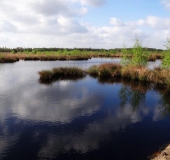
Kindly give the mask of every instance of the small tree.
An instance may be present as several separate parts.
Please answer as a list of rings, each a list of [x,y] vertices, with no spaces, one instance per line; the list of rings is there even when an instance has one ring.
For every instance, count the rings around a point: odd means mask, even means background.
[[[166,47],[166,51],[165,51],[163,60],[162,61],[162,68],[168,69],[169,67],[170,69],[170,39],[169,37],[166,41],[164,46]]]
[[[123,55],[122,62],[123,65],[127,65],[142,66],[146,66],[147,64],[148,53],[146,49],[143,48],[142,43],[138,38],[137,36],[134,40],[134,44],[132,49],[130,50],[126,48],[123,48],[122,51]],[[129,56],[130,52],[132,54],[132,58],[130,60]]]
[[[138,38],[135,38],[134,43],[134,45],[132,51],[133,55],[132,56],[132,64],[136,66],[138,65],[141,66],[146,66],[147,64],[148,53],[147,50],[143,48],[142,43]]]

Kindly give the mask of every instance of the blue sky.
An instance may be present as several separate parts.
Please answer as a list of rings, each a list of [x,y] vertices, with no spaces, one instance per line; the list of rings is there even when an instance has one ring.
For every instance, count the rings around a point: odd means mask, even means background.
[[[133,47],[133,40],[137,34],[139,39],[143,42],[143,47],[164,48],[165,40],[170,37],[170,0],[95,0],[23,0],[17,0],[13,1],[9,0],[0,0],[0,47],[52,47],[77,48],[81,47],[90,48],[118,48],[123,46],[124,44],[128,47]]]

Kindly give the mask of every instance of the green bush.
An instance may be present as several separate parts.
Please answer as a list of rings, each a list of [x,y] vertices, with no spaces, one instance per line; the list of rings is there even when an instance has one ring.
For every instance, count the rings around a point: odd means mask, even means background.
[[[125,66],[129,65],[140,66],[146,66],[147,64],[147,59],[149,55],[147,50],[144,47],[143,49],[142,42],[136,37],[134,40],[134,44],[132,49],[128,49],[124,47],[122,50],[123,58],[122,56],[121,64]],[[132,58],[129,57],[132,56]]]
[[[88,74],[95,77],[98,76],[98,69],[96,65],[92,66],[88,69],[87,73],[88,71]]]
[[[148,53],[146,49],[143,48],[141,41],[137,38],[136,38],[134,42],[134,45],[132,50],[132,54],[133,54],[131,63],[136,66],[146,66],[147,64]]]
[[[164,54],[164,58],[162,60],[162,68],[170,69],[168,68],[170,68],[170,39],[169,37],[166,41],[164,46],[166,47],[166,50]]]

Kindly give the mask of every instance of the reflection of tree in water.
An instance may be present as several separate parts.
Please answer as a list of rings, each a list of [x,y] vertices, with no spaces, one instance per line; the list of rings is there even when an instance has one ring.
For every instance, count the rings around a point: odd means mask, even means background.
[[[170,91],[165,92],[164,94],[162,94],[161,100],[162,108],[163,106],[162,113],[161,111],[163,117],[168,116],[166,115],[170,116]]]
[[[138,90],[134,90],[130,87],[128,86],[122,86],[119,93],[120,103],[120,107],[122,108],[128,103],[130,103],[131,107],[132,105],[132,110],[135,111],[139,108],[140,104],[144,103],[145,101],[145,93],[142,93],[142,92]]]
[[[151,89],[151,84],[147,83],[143,83],[132,81],[125,81],[127,82],[122,82],[123,84],[119,92],[120,103],[120,107],[123,108],[126,104],[130,104],[132,106],[132,110],[135,111],[139,108],[140,105],[145,103],[145,96],[147,91]],[[160,103],[162,107],[160,109],[160,114],[162,117],[169,116],[170,116],[170,91],[169,91],[162,87],[156,86],[154,86],[154,90],[156,90],[156,92],[160,93],[161,97]]]
[[[130,104],[132,106],[132,110],[135,111],[136,111],[142,103],[144,105],[146,92],[152,89],[154,90],[161,95],[160,105],[162,106],[160,109],[160,115],[164,117],[168,115],[170,116],[170,91],[168,91],[168,89],[163,86],[158,85],[154,85],[150,83],[146,82],[129,80],[128,79],[118,78],[117,79],[109,78],[111,79],[101,78],[99,76],[98,81],[99,83],[103,84],[107,83],[108,84],[116,84],[121,83],[122,85],[122,86],[119,92],[120,103],[120,107],[123,108],[126,104]]]

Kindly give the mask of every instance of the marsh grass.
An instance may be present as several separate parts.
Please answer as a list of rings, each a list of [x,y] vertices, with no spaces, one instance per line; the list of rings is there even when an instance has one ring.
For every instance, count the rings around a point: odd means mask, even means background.
[[[104,77],[116,77],[120,76],[121,66],[120,64],[109,63],[105,63],[103,64],[102,64],[98,66],[94,66],[90,67],[87,71],[88,74],[95,77],[97,76]]]
[[[43,82],[47,82],[48,84],[48,80],[50,82],[54,80],[65,79],[73,79],[82,78],[84,77],[86,72],[83,70],[76,67],[61,67],[59,68],[54,68],[51,70],[47,70],[39,71],[38,73],[40,77],[40,81]]]
[[[163,54],[157,53],[154,54],[150,53],[147,59],[149,61],[156,61],[158,59],[163,59]]]
[[[95,66],[90,67],[87,71],[88,74],[93,77],[97,77],[99,75],[98,70],[98,66],[94,65]]]
[[[107,51],[103,50],[99,51],[81,51],[77,49],[73,50],[69,50],[71,51],[64,49],[66,50],[50,51],[39,51],[35,49],[33,49],[32,52],[25,50],[27,51],[22,52],[0,53],[0,61],[0,62],[5,63],[7,63],[11,61],[23,60],[27,61],[28,59],[29,61],[32,60],[49,61],[62,60],[87,60],[93,57],[103,57],[118,58],[122,58],[125,56],[122,51],[117,50],[113,50]],[[153,52],[151,53],[154,53],[150,55],[152,61],[157,60],[154,58],[157,58],[161,56],[161,54],[157,55]],[[128,50],[128,52],[127,57],[131,59],[132,59],[133,55],[133,53]],[[1,58],[2,56],[5,58]]]
[[[31,52],[21,53],[19,52],[15,54],[10,53],[4,54],[0,53],[0,62],[3,63],[7,63],[11,61],[11,62],[15,62],[19,60],[23,60],[28,61],[32,60],[49,61],[53,61],[58,60],[62,61],[69,60],[87,60],[91,58],[90,56],[86,55],[71,55],[67,56],[62,54],[63,55],[59,55],[54,53],[49,52],[48,54],[48,52],[46,53],[36,52],[36,54]]]
[[[8,55],[4,54],[0,54],[0,63],[12,63],[20,60],[19,59],[19,58]]]
[[[111,79],[120,78],[128,80],[139,81],[143,83],[150,83],[161,86],[167,89],[168,90],[170,90],[170,70],[168,69],[163,69],[159,67],[155,68],[152,70],[149,69],[143,66],[138,66],[134,67],[133,65],[123,66],[122,66],[118,64],[106,63],[98,66],[94,66],[90,67],[87,71],[88,74],[93,77],[96,77],[100,80],[98,81],[104,82],[104,79],[109,79],[108,81],[112,82],[112,80],[109,80]]]

